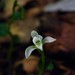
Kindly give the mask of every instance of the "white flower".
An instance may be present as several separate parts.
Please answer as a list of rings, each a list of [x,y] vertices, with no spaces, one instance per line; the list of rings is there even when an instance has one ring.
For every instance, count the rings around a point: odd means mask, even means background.
[[[46,43],[50,43],[55,41],[57,40],[49,36],[48,36],[44,38],[43,41],[44,45]]]
[[[39,37],[35,36],[33,39],[33,42],[36,47],[41,50],[43,50],[42,47],[42,41]]]
[[[37,48],[34,46],[30,46],[26,48],[25,53],[26,58],[27,58],[31,55],[32,51],[33,51]]]
[[[36,32],[37,31],[33,31],[32,30],[31,35],[33,39],[32,42],[33,40],[34,45],[27,47],[25,51],[25,57],[27,58],[31,55],[32,51],[36,50],[34,49],[38,49],[42,51],[43,51],[43,44],[48,43],[50,43],[55,41],[57,40],[49,36],[44,38],[43,40],[43,37]]]

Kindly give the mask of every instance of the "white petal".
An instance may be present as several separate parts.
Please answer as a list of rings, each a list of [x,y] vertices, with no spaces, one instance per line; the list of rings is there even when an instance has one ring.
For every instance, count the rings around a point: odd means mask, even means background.
[[[38,34],[34,29],[31,33],[32,38],[38,35]]]
[[[25,53],[25,57],[27,58],[31,55],[32,51],[33,51],[37,48],[34,46],[30,46],[26,48]]]
[[[41,42],[40,46],[37,45],[38,48],[42,51],[43,50],[43,46]]]
[[[57,40],[53,38],[49,36],[45,38],[44,37],[43,44],[48,43],[50,43],[55,41]]]
[[[41,42],[43,38],[41,35],[40,35],[36,35],[36,37],[40,38]]]
[[[38,49],[43,50],[42,47],[42,40],[38,37],[34,37],[33,40],[33,42]]]

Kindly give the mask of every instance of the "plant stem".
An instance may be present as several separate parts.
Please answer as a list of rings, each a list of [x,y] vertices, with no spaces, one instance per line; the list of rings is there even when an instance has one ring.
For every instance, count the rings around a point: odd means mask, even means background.
[[[43,75],[44,70],[45,60],[44,49],[42,52],[42,63],[41,72],[40,70],[39,75]]]
[[[37,50],[42,56],[42,52],[38,49]]]
[[[12,35],[10,31],[10,27],[13,22],[12,19],[11,19],[8,24],[8,30],[11,40],[10,41],[10,45],[8,55],[7,59],[10,61],[11,60],[11,56],[13,49],[13,42]]]
[[[8,24],[8,31],[11,39],[10,44],[8,55],[7,59],[10,61],[11,59],[11,55],[13,51],[13,42],[12,35],[10,31],[10,27],[13,22],[13,20],[11,19]]]
[[[13,40],[11,38],[10,45],[8,55],[8,59],[10,62],[11,58],[11,55],[13,51]]]

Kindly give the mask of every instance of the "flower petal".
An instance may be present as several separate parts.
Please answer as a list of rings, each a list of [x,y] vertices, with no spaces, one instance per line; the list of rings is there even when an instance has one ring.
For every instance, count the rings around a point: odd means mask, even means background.
[[[38,49],[43,50],[42,45],[42,39],[39,38],[41,37],[36,37],[36,35],[33,39],[33,42]]]
[[[36,48],[34,45],[32,46],[30,46],[26,48],[25,53],[25,57],[27,58],[31,55],[32,51],[34,51]]]
[[[34,29],[31,33],[32,38],[38,35],[38,34]]]
[[[40,38],[41,42],[43,38],[41,35],[40,35],[36,35],[36,37]]]
[[[50,43],[55,41],[57,40],[49,36],[47,38],[46,36],[43,40],[43,44],[48,43]]]

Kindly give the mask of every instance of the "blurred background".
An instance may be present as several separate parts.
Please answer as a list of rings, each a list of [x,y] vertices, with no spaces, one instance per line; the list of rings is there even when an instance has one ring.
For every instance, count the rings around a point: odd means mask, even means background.
[[[38,33],[44,37],[49,36],[51,36],[57,39],[56,42],[52,42],[54,43],[44,45],[44,49],[47,57],[48,57],[50,61],[52,61],[54,65],[54,69],[52,71],[46,70],[43,75],[75,75],[75,1],[73,0],[0,0],[0,75],[30,75],[30,73],[35,73],[33,74],[37,75],[36,71],[38,70],[36,69],[38,65],[37,65],[39,61],[39,53],[35,52],[33,52],[31,57],[29,59],[25,59],[25,50],[29,45],[33,44],[31,39],[32,39],[30,34],[32,30],[36,30]],[[32,63],[32,67],[31,65]]]

